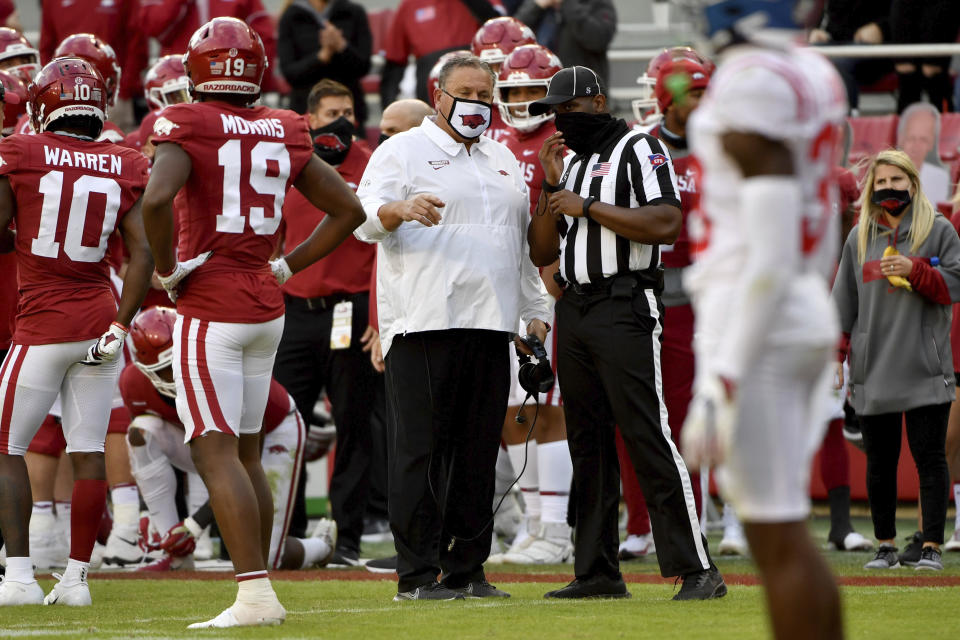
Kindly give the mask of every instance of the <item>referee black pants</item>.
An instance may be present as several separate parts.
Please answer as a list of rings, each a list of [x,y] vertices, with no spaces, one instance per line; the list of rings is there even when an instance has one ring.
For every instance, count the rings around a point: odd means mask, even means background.
[[[483,566],[491,545],[495,466],[509,391],[508,333],[466,328],[412,333],[395,337],[386,357],[388,469],[388,510],[398,557],[398,591],[405,592],[435,581],[442,570],[446,586],[456,588],[484,578]]]
[[[615,438],[615,425],[619,427],[648,505],[661,573],[664,577],[681,576],[713,566],[698,521],[690,478],[683,461],[673,443],[662,396],[660,366],[660,339],[663,308],[653,290],[641,288],[631,276],[615,280],[611,292],[583,295],[568,289],[557,303],[558,346],[557,363],[574,474],[576,527],[575,554],[575,577],[582,579],[599,575],[618,578],[618,511],[620,496],[619,466]]]

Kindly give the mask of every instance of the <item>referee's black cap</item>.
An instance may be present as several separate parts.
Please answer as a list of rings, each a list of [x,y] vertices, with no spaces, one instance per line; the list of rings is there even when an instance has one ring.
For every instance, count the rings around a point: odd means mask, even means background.
[[[554,106],[579,97],[590,97],[603,93],[598,76],[592,69],[582,66],[574,66],[561,69],[551,78],[546,96],[530,104],[528,108],[531,115],[540,115],[547,112]]]

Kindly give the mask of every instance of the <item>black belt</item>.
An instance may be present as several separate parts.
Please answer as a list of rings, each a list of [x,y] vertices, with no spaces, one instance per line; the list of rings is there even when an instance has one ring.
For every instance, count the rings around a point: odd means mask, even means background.
[[[658,296],[663,291],[664,279],[664,273],[662,267],[651,271],[636,271],[612,275],[593,282],[581,284],[567,281],[560,275],[559,271],[554,274],[554,278],[561,287],[567,292],[582,296],[609,295],[615,283],[622,280],[633,280],[639,289],[653,289]]]
[[[337,304],[343,301],[354,299],[361,297],[365,298],[369,296],[369,292],[349,293],[341,293],[343,292],[319,297],[307,298],[285,294],[284,297],[286,305],[305,309],[312,311],[324,311],[332,308]]]

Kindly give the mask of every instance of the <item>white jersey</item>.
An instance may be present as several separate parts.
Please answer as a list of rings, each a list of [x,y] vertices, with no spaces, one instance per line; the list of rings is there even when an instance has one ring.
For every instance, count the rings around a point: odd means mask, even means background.
[[[821,345],[831,343],[837,336],[836,315],[829,297],[829,281],[836,263],[839,230],[834,213],[839,193],[830,173],[837,162],[841,130],[847,108],[843,85],[832,65],[822,56],[808,49],[774,50],[743,46],[720,65],[688,127],[694,168],[701,173],[702,199],[690,218],[691,252],[695,262],[685,275],[684,283],[694,303],[697,319],[698,364],[715,371],[726,366],[709,358],[730,360],[729,346],[721,346],[724,337],[749,309],[734,309],[738,280],[748,257],[747,239],[752,230],[745,228],[740,197],[744,179],[736,163],[722,148],[722,136],[729,132],[755,133],[784,143],[792,152],[796,174],[802,194],[799,224],[803,247],[795,274],[779,301],[764,336],[756,336],[765,345]],[[779,237],[769,237],[768,243],[783,242]]]

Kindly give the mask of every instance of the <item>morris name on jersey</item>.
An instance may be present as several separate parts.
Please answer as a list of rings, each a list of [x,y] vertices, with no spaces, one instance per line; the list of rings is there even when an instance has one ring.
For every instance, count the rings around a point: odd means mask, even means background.
[[[250,121],[238,116],[227,114],[220,114],[224,133],[229,134],[269,136],[282,139],[286,135],[282,121],[277,118],[267,118]]]
[[[44,160],[47,165],[79,168],[118,175],[122,174],[122,159],[117,155],[88,153],[44,145]]]

